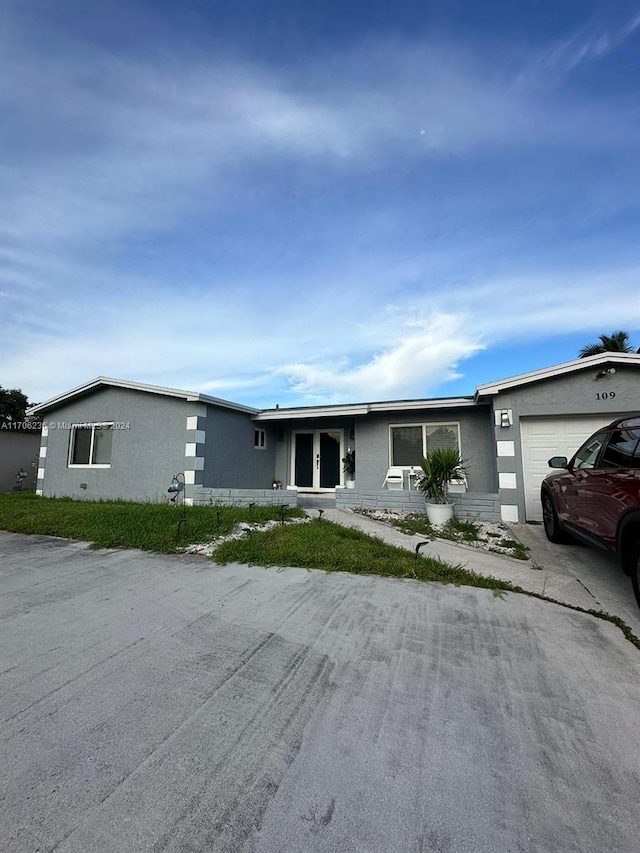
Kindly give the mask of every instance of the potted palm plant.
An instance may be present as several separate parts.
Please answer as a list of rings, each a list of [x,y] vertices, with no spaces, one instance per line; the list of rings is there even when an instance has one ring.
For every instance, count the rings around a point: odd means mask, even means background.
[[[354,479],[355,471],[355,450],[348,448],[345,456],[342,460],[343,464],[343,470],[346,476],[345,479],[345,484],[347,488],[355,489],[355,483]]]
[[[442,526],[453,517],[453,506],[448,500],[449,484],[451,480],[463,478],[466,472],[466,460],[462,459],[458,450],[451,448],[435,448],[422,459],[417,480],[417,488],[424,493],[427,501],[426,508],[429,521],[435,526]]]

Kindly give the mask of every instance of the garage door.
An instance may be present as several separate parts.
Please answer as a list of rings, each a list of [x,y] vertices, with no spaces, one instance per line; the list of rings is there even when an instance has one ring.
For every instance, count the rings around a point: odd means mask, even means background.
[[[540,486],[543,479],[551,470],[548,466],[548,459],[553,456],[560,455],[571,457],[589,436],[616,418],[616,414],[606,413],[596,416],[553,418],[523,418],[520,422],[526,514],[527,521],[542,521],[542,510],[540,500]]]

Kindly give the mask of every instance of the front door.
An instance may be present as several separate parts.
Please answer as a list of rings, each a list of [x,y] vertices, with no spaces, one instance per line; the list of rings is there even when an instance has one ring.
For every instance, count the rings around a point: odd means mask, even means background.
[[[294,475],[294,483],[299,489],[322,490],[333,489],[341,483],[341,466],[343,435],[341,429],[331,430],[297,431],[293,433],[293,453],[292,468]]]

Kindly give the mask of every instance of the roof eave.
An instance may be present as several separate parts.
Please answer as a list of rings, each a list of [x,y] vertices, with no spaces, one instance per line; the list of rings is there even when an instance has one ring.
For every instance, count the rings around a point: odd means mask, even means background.
[[[71,400],[76,399],[91,393],[102,387],[111,387],[183,399],[187,402],[195,402],[213,405],[249,414],[253,414],[257,412],[256,408],[236,404],[229,401],[190,391],[123,380],[100,376],[93,380],[44,402],[32,407],[28,410],[28,414],[40,414],[58,407]]]
[[[252,418],[257,421],[276,421],[334,417],[347,417],[377,413],[405,411],[416,411],[430,409],[443,409],[467,407],[473,407],[477,405],[473,397],[460,397],[458,398],[448,398],[416,400],[406,400],[325,406],[271,409],[260,411]]]
[[[479,401],[484,397],[494,396],[507,389],[562,376],[613,362],[620,364],[628,364],[640,366],[640,355],[632,353],[614,353],[608,352],[584,358],[580,358],[551,367],[541,369],[509,378],[477,386],[474,400]]]

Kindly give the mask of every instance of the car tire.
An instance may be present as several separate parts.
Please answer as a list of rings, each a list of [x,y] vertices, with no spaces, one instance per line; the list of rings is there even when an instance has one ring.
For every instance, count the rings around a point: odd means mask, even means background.
[[[546,489],[542,491],[541,497],[543,513],[543,521],[545,532],[548,540],[554,543],[561,543],[566,541],[566,537],[559,524],[557,513],[550,493]]]
[[[640,607],[640,541],[635,543],[632,549],[629,564],[630,571],[634,593],[639,607]]]

